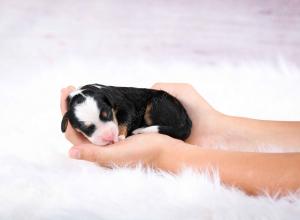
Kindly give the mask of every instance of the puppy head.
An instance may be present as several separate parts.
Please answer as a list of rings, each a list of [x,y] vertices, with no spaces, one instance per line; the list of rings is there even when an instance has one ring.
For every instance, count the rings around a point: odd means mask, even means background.
[[[73,128],[82,133],[88,140],[94,144],[99,145],[105,145],[113,143],[118,141],[118,125],[112,103],[110,103],[109,99],[102,94],[98,91],[85,89],[79,90],[73,92],[68,96],[67,101],[68,110],[65,114],[62,120],[61,127],[62,132],[66,131],[68,120]]]

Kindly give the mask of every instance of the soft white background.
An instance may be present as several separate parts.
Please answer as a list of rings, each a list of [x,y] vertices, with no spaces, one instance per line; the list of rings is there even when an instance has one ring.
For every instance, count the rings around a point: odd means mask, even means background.
[[[298,1],[221,1],[196,0],[156,1],[145,0],[111,1],[107,0],[97,1],[33,1],[0,0],[0,135],[0,219],[80,219],[84,216],[89,219],[180,219],[261,218],[296,218],[300,213],[300,202],[271,201],[266,198],[256,199],[245,196],[239,192],[227,190],[216,181],[214,185],[203,176],[192,173],[188,173],[176,178],[150,172],[144,173],[139,170],[117,169],[113,172],[104,170],[92,164],[68,159],[67,152],[70,146],[60,132],[60,116],[59,104],[60,88],[70,84],[77,86],[94,82],[113,85],[148,87],[159,81],[185,82],[192,83],[209,103],[224,113],[263,119],[300,120],[300,69],[300,5]]]

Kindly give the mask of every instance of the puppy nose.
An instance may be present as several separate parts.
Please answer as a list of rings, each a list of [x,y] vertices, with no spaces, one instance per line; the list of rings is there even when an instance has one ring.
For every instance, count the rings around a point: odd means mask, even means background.
[[[107,131],[109,132],[105,132],[102,136],[102,138],[105,142],[106,141],[110,142],[114,140],[114,136],[115,136],[113,132],[111,131]]]

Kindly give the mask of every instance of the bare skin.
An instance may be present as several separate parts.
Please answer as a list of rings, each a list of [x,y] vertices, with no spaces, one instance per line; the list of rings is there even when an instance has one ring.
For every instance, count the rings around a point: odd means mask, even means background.
[[[287,192],[300,189],[300,153],[256,153],[220,150],[211,148],[218,146],[233,150],[237,148],[249,148],[257,146],[270,145],[285,147],[300,147],[300,122],[288,122],[266,121],[230,116],[225,115],[213,109],[197,92],[193,87],[187,84],[158,83],[153,86],[154,89],[162,89],[177,97],[182,102],[193,122],[192,134],[185,142],[160,134],[143,134],[132,136],[121,142],[105,147],[95,146],[69,126],[66,131],[66,138],[74,145],[69,152],[71,158],[91,161],[107,167],[129,165],[134,165],[138,163],[158,169],[175,173],[187,166],[201,170],[209,168],[215,168],[219,170],[221,179],[224,184],[238,187],[249,194],[256,195],[263,191],[272,194],[279,193],[284,196]],[[66,110],[65,98],[75,87],[68,87],[61,92],[61,109],[63,114]]]

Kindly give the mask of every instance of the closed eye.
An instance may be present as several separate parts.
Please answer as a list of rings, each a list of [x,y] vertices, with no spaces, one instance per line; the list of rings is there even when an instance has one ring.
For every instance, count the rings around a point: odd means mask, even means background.
[[[87,129],[90,130],[94,129],[95,127],[95,126],[91,124],[92,125],[87,126]]]
[[[107,118],[108,114],[106,111],[101,111],[101,117],[103,118]]]
[[[112,116],[111,111],[107,110],[105,110],[103,109],[100,113],[100,119],[103,121],[107,121],[111,120]]]
[[[94,124],[92,124],[88,126],[85,125],[81,127],[81,131],[87,135],[87,136],[91,136],[95,130],[95,128],[96,128]]]

